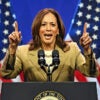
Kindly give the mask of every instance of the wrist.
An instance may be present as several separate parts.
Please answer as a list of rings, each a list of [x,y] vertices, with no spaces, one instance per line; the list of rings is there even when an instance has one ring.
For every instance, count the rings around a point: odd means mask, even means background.
[[[86,55],[91,55],[92,51],[91,47],[87,48],[89,49],[84,49],[84,53],[88,54]]]
[[[84,50],[84,55],[90,57],[91,58],[95,58],[95,56],[91,48],[87,50]]]
[[[9,47],[9,54],[15,54],[16,52],[17,46],[15,45],[10,44]]]

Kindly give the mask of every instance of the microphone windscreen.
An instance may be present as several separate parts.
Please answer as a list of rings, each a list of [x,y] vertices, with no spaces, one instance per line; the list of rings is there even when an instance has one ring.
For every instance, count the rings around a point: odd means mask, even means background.
[[[52,55],[53,59],[54,57],[58,57],[59,59],[59,54],[58,50],[53,50]]]
[[[52,54],[53,62],[52,60],[53,64],[54,65],[58,66],[60,63],[59,54],[58,50],[53,50]]]
[[[44,56],[45,58],[44,50],[39,50],[38,53],[38,64],[42,67],[46,66],[45,65],[45,60]]]
[[[38,52],[38,56],[39,58],[42,57],[44,58],[45,57],[44,50],[39,50]]]

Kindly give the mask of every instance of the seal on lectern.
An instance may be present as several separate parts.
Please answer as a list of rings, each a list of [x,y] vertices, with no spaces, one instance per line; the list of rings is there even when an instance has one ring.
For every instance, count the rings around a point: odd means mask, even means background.
[[[52,91],[46,90],[48,91],[44,91],[40,93],[37,95],[36,96],[33,100],[66,100],[62,94],[56,91]]]

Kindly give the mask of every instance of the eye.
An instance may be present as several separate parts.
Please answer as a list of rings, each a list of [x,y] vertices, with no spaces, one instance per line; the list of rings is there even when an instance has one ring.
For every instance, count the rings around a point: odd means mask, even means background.
[[[45,26],[47,24],[43,23],[42,22],[41,26]]]
[[[57,26],[56,25],[52,23],[51,25],[53,26]]]

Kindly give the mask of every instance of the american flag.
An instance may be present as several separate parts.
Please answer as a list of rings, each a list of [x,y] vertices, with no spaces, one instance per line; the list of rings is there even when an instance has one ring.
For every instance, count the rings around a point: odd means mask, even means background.
[[[8,40],[8,36],[13,30],[14,32],[14,22],[16,19],[16,15],[14,14],[9,0],[0,0],[0,68],[2,66],[3,60],[6,53],[6,51],[8,47],[9,42]],[[1,91],[1,86],[2,82],[22,82],[23,80],[24,79],[20,76],[22,75],[19,76],[15,79],[13,79],[9,80],[11,79],[7,80],[2,78],[0,78],[0,89]]]
[[[93,49],[95,56],[97,60],[98,69],[100,70],[100,0],[80,0],[77,7],[76,11],[74,15],[74,18],[72,20],[71,26],[68,33],[66,37],[66,39],[68,39],[68,35],[69,36],[71,40],[76,41],[80,48],[81,49],[82,49],[80,45],[79,44],[79,40],[81,36],[82,36],[84,23],[87,22],[87,33],[88,31],[91,38],[92,38],[92,42],[91,47]],[[97,82],[98,98],[100,100],[100,86],[99,88],[100,82],[100,76],[99,76],[96,78],[89,78],[85,77],[78,71],[76,71],[75,74],[75,81],[85,81],[83,82],[94,81],[94,79],[96,83]]]

